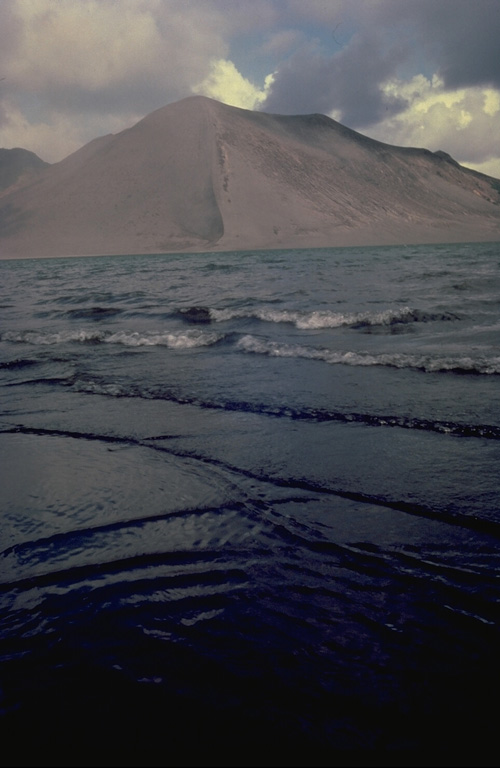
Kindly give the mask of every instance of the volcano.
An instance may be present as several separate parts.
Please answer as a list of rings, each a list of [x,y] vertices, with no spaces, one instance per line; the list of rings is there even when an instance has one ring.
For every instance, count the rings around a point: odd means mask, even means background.
[[[202,96],[192,96],[154,111],[126,130],[97,138],[56,164],[38,164],[36,173],[22,174],[0,191],[0,254],[2,258],[217,251],[500,240],[500,181],[458,165],[446,152],[395,146],[373,140],[321,114],[288,116],[239,109]]]

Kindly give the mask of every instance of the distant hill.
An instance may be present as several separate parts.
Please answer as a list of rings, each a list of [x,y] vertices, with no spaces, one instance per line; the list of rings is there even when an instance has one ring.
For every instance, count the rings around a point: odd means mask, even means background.
[[[34,153],[21,148],[6,149],[0,148],[0,193],[9,187],[17,183],[21,179],[50,165],[42,160]]]
[[[321,114],[291,116],[275,115],[236,108],[196,95],[158,109],[122,133],[100,137],[58,163],[38,169],[35,177],[17,178],[0,193],[0,253],[2,257],[78,255],[316,247],[410,243],[500,240],[500,181],[461,166],[444,152],[392,146],[371,139]]]

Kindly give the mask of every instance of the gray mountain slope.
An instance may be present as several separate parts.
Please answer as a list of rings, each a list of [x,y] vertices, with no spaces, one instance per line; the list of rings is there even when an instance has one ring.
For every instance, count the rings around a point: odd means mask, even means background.
[[[313,247],[410,243],[500,240],[500,181],[462,167],[443,152],[393,146],[374,141],[322,115],[279,116],[235,108],[198,95],[163,107],[120,133],[96,139],[62,161],[44,168],[35,177],[0,191],[0,257],[20,257]]]
[[[0,148],[0,192],[1,192],[24,179],[29,175],[33,175],[49,165],[38,157],[35,153],[21,148],[6,149]]]

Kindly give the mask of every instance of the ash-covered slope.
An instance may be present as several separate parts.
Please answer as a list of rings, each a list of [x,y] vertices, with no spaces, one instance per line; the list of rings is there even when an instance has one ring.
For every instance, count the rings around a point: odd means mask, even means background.
[[[500,182],[462,167],[445,154],[422,149],[400,148],[374,141],[322,115],[282,116],[237,109],[197,95],[156,110],[128,130],[96,139],[60,162],[44,169],[36,179],[0,192],[0,255],[4,257],[164,252],[480,240],[500,240]]]

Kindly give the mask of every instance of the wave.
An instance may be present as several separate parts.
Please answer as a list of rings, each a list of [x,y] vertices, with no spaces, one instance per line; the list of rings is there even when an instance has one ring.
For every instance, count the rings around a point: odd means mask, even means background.
[[[202,306],[193,306],[186,308],[181,308],[178,313],[181,318],[192,323],[210,323],[213,318],[211,310]]]
[[[115,293],[111,291],[100,291],[85,293],[76,290],[72,293],[58,296],[53,301],[57,304],[77,304],[81,305],[86,303],[90,304],[99,303],[133,303],[145,296],[145,292],[140,290],[128,291],[121,293]]]
[[[18,370],[22,369],[39,364],[39,361],[30,359],[21,358],[3,362],[0,361],[0,370]]]
[[[404,307],[397,309],[388,309],[378,312],[341,313],[328,310],[318,310],[309,312],[290,310],[282,310],[266,308],[248,309],[240,309],[232,308],[220,309],[201,306],[193,306],[180,309],[177,313],[186,321],[194,323],[224,322],[234,319],[256,319],[267,322],[292,324],[301,329],[315,329],[345,327],[356,329],[382,327],[390,327],[415,323],[421,323],[458,320],[458,316],[449,312],[442,312],[434,313],[408,307]]]
[[[338,364],[354,366],[383,366],[401,369],[413,369],[429,372],[450,372],[484,374],[500,374],[500,356],[488,358],[481,357],[475,358],[466,355],[435,357],[423,354],[413,355],[405,353],[380,353],[376,354],[348,351],[334,351],[326,349],[292,345],[266,340],[247,334],[240,338],[236,346],[244,352],[265,355],[273,357],[281,357],[302,358],[321,361],[330,364]]]
[[[83,379],[75,376],[59,380],[63,386],[68,386],[81,393],[92,395],[99,395],[117,398],[126,398],[152,400],[163,400],[181,405],[187,405],[209,410],[250,413],[275,418],[283,418],[314,423],[334,422],[342,424],[361,424],[372,427],[387,427],[425,431],[460,437],[476,437],[495,440],[500,440],[500,426],[492,424],[473,424],[440,419],[434,419],[392,414],[380,414],[337,411],[311,407],[296,407],[289,405],[278,406],[234,400],[210,400],[184,395],[162,387],[140,387],[136,385],[127,385],[90,378]]]
[[[83,319],[98,320],[110,318],[122,313],[122,309],[111,307],[91,306],[93,307],[87,307],[76,309],[68,310],[62,313],[63,315],[72,319]]]
[[[224,334],[213,332],[203,332],[197,329],[190,329],[186,331],[168,332],[143,332],[121,331],[116,332],[81,329],[82,330],[66,330],[52,333],[37,331],[7,331],[0,335],[0,340],[15,343],[21,343],[35,345],[55,345],[69,343],[84,343],[97,344],[101,343],[116,344],[133,347],[150,346],[164,346],[174,349],[180,349],[214,345],[224,338]]]

